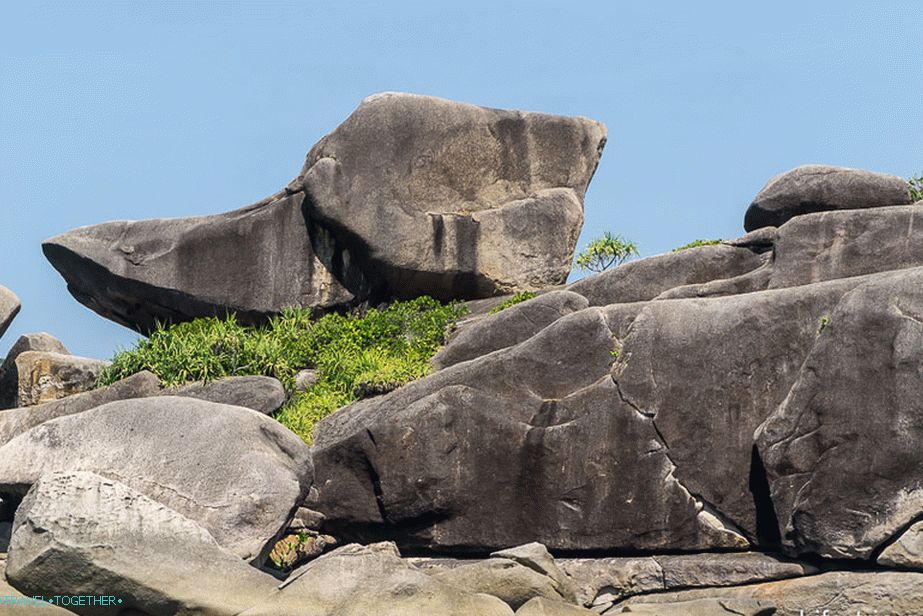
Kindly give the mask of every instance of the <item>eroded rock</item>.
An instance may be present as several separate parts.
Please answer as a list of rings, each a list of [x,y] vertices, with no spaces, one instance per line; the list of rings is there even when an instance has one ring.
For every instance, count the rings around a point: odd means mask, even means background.
[[[0,284],[0,338],[5,333],[12,321],[18,313],[21,307],[20,299],[10,290]]]
[[[267,415],[271,414],[277,410],[285,403],[286,395],[284,387],[277,379],[266,376],[241,376],[224,378],[205,383],[198,382],[164,390],[164,395],[187,397],[248,408]]]
[[[100,373],[110,362],[54,352],[38,351],[26,351],[17,355],[15,371],[17,378],[17,392],[14,407],[25,407],[60,399],[93,389]]]

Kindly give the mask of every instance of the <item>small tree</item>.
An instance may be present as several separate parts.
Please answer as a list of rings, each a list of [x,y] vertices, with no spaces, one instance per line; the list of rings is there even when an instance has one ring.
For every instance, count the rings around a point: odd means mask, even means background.
[[[639,256],[636,244],[626,240],[620,235],[614,236],[610,232],[606,232],[602,237],[591,241],[584,251],[580,252],[576,257],[576,264],[580,269],[598,272],[620,265],[632,256]]]

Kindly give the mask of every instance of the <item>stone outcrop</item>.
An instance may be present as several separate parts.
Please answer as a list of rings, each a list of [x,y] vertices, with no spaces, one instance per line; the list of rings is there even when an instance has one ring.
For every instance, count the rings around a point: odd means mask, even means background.
[[[243,376],[239,377],[229,377],[205,383],[195,383],[165,390],[164,395],[187,397],[248,408],[259,412],[268,415],[276,411],[285,403],[286,393],[282,384],[275,378],[264,376]]]
[[[394,545],[385,543],[366,546],[348,545],[320,557],[295,571],[269,598],[244,612],[240,616],[365,616],[372,614],[379,616],[406,616],[410,614],[425,614],[433,616],[511,616],[513,612],[506,604],[494,597],[469,593],[435,579],[403,561]]]
[[[195,521],[211,533],[221,546],[244,559],[261,561],[311,485],[313,473],[309,449],[301,440],[270,418],[249,409],[187,398],[161,396],[110,403],[76,414],[48,421],[14,438],[0,448],[0,493],[23,493],[44,474],[56,471],[89,471],[116,480]]]
[[[34,484],[17,511],[6,571],[7,577],[20,593],[49,597],[57,595],[101,595],[114,598],[109,608],[89,605],[69,608],[78,614],[123,613],[131,608],[152,616],[197,613],[235,615],[273,593],[277,583],[273,577],[263,573],[221,548],[207,531],[188,518],[117,481],[87,472],[61,472],[45,475]]]
[[[235,313],[242,322],[258,322],[290,305],[328,310],[372,299],[406,298],[425,294],[441,298],[473,299],[522,290],[535,290],[565,282],[583,218],[583,198],[606,141],[605,126],[584,118],[491,109],[424,96],[390,93],[370,97],[339,127],[312,147],[303,170],[284,190],[244,209],[212,216],[132,222],[122,221],[75,229],[45,241],[44,254],[65,279],[73,296],[102,316],[146,334],[159,323]]]
[[[854,169],[821,165],[804,165],[779,175],[770,180],[754,199],[745,215],[744,228],[749,231],[768,226],[779,226],[796,216],[820,211],[869,208],[884,206],[908,204],[912,202],[907,182],[899,177]]]
[[[15,360],[16,394],[13,407],[25,407],[60,399],[93,389],[101,371],[110,364],[106,361],[53,352],[37,351],[26,351],[18,354]]]
[[[5,333],[11,323],[18,313],[21,307],[20,299],[10,290],[0,284],[0,338]]]
[[[20,336],[10,349],[0,367],[0,409],[12,408],[17,406],[19,394],[18,390],[19,384],[19,375],[16,360],[20,354],[29,351],[35,351],[50,352],[65,355],[71,354],[63,343],[48,333],[41,332],[27,334]]]

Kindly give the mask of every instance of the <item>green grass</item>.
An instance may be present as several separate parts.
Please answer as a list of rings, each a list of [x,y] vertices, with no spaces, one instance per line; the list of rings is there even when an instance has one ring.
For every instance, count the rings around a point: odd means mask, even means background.
[[[488,314],[492,315],[502,311],[510,307],[537,297],[537,292],[520,292],[515,294],[490,310]]]
[[[912,201],[917,202],[923,200],[923,171],[919,175],[909,178],[908,183]]]
[[[204,318],[158,329],[132,348],[117,353],[112,363],[99,377],[98,386],[104,386],[143,370],[155,373],[164,385],[173,386],[192,381],[208,381],[229,376],[262,375],[277,377],[289,391],[293,391],[295,374],[301,369],[312,368],[318,371],[318,383],[306,391],[294,394],[275,418],[308,442],[315,424],[341,406],[365,396],[387,392],[428,373],[428,361],[444,341],[446,333],[467,309],[460,303],[443,304],[426,296],[409,301],[394,303],[383,309],[370,309],[358,314],[329,314],[312,321],[310,310],[290,309],[263,326],[253,327],[240,325],[232,315],[224,319]]]
[[[720,244],[723,241],[720,239],[697,239],[689,243],[674,249],[672,252],[677,252],[688,249],[703,246],[707,246]]]

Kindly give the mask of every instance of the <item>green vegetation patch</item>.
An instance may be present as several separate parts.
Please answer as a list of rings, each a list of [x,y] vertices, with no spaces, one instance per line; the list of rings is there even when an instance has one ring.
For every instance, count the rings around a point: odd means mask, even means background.
[[[537,297],[537,293],[527,291],[517,293],[492,309],[490,310],[489,314],[492,315],[502,311],[510,307]]]
[[[389,391],[428,373],[430,359],[444,341],[446,333],[467,310],[462,303],[443,304],[427,296],[408,301],[394,303],[382,309],[372,308],[356,314],[328,314],[315,320],[308,309],[289,309],[263,326],[253,327],[239,324],[233,315],[223,319],[212,317],[160,328],[130,349],[119,352],[99,377],[98,386],[104,386],[146,369],[156,374],[164,385],[173,386],[192,381],[208,381],[230,376],[263,375],[279,378],[289,392],[293,391],[295,374],[304,367],[318,370],[318,383],[304,392],[295,393],[275,418],[309,443],[314,425],[339,407],[363,397]]]
[[[688,249],[703,246],[718,245],[723,241],[720,239],[697,239],[677,248],[673,249],[673,253]]]
[[[603,236],[591,241],[584,250],[576,255],[575,260],[576,266],[585,271],[601,272],[613,267],[617,267],[633,256],[639,256],[637,245],[620,235],[614,235],[610,232],[606,232]]]
[[[911,197],[913,202],[917,202],[923,200],[923,171],[919,175],[909,178],[908,183]]]

